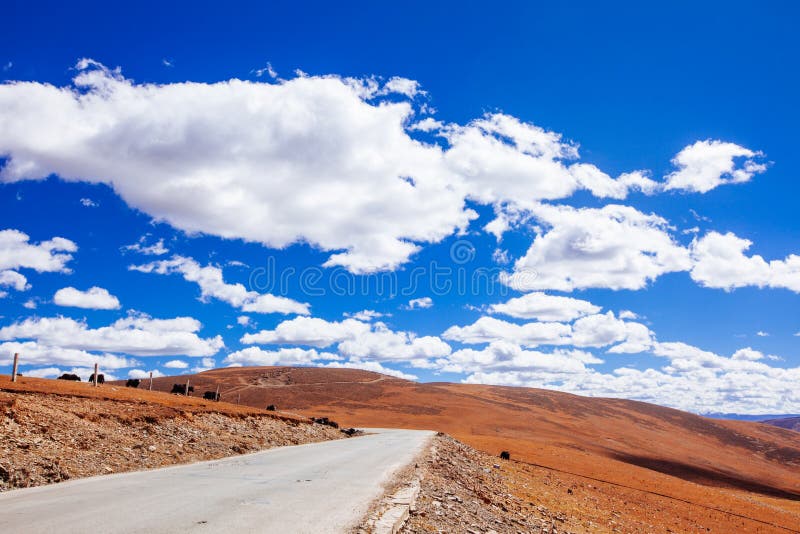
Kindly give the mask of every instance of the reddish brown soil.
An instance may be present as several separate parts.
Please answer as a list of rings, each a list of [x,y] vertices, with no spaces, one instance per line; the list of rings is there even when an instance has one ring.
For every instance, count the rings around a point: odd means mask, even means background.
[[[248,407],[175,396],[159,392],[140,391],[112,385],[95,388],[87,384],[24,377],[12,384],[7,376],[0,376],[0,490],[41,485],[80,477],[151,468],[223,457],[279,446],[342,438],[343,434],[327,426],[310,423],[306,420]]]
[[[436,383],[419,384],[364,371],[303,368],[266,367],[218,369],[190,377],[199,393],[221,387],[222,399],[258,407],[275,404],[282,410],[305,415],[328,416],[344,425],[423,428],[441,431],[493,456],[507,449],[514,461],[507,463],[508,483],[516,496],[591,524],[591,531],[652,532],[800,532],[800,434],[760,423],[714,420],[663,407],[628,400],[589,398],[538,389]],[[185,378],[166,377],[154,380],[154,389],[168,390],[174,382],[185,383]]]

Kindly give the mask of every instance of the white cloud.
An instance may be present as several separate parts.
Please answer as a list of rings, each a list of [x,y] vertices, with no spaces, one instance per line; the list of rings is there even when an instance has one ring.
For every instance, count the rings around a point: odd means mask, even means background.
[[[533,292],[517,298],[513,298],[505,303],[491,305],[488,310],[492,313],[497,313],[523,319],[534,319],[547,322],[551,321],[560,322],[570,321],[583,316],[598,313],[602,308],[587,301],[568,297],[550,295],[540,292]]]
[[[570,325],[556,322],[532,322],[521,325],[484,316],[480,318],[474,323],[465,327],[453,326],[447,329],[441,336],[445,339],[471,344],[489,343],[497,341],[505,341],[528,347],[543,345],[562,345],[566,343],[572,332]]]
[[[39,272],[70,272],[66,265],[72,258],[72,253],[77,251],[77,246],[70,240],[60,237],[55,237],[37,244],[31,243],[28,235],[18,230],[8,229],[0,231],[0,270],[24,268],[29,268]]]
[[[361,360],[406,361],[417,359],[425,359],[445,356],[451,353],[451,347],[436,336],[417,336],[413,333],[400,331],[393,331],[384,324],[379,322],[373,324],[371,331],[362,333],[355,337],[341,342],[338,346],[339,353],[350,358]]]
[[[391,78],[384,84],[383,88],[380,92],[380,94],[400,94],[412,99],[419,94],[425,94],[425,91],[421,91],[419,82],[406,78],[396,76]]]
[[[136,369],[131,369],[128,374],[128,377],[132,379],[148,379],[150,376],[151,371],[154,378],[166,376],[162,372],[157,369],[150,370]]]
[[[411,310],[416,309],[424,309],[432,307],[434,303],[431,297],[423,297],[419,298],[411,299],[405,307],[405,309]]]
[[[619,318],[621,319],[630,320],[634,320],[639,318],[639,315],[632,311],[628,310],[621,310],[618,314]]]
[[[81,291],[73,287],[66,287],[58,290],[54,296],[54,303],[60,306],[84,308],[87,309],[101,309],[106,310],[119,309],[121,306],[117,297],[109,293],[106,289],[94,286],[85,291]]]
[[[768,337],[770,334],[764,331],[759,331],[755,334],[759,337]]]
[[[556,375],[569,374],[582,374],[587,372],[586,364],[596,364],[604,362],[591,354],[583,351],[558,349],[551,353],[545,353],[537,351],[525,350],[515,343],[504,341],[496,341],[481,350],[463,349],[455,352],[447,358],[440,361],[442,371],[461,373],[475,373],[511,371],[516,372],[534,370]]]
[[[243,315],[237,317],[237,323],[241,326],[246,327],[250,325],[251,323],[251,318],[248,316]]]
[[[131,251],[146,255],[153,255],[157,256],[166,254],[170,251],[164,246],[164,239],[159,239],[155,244],[147,245],[147,236],[142,236],[136,243],[122,247],[123,250]]]
[[[37,341],[7,341],[0,344],[0,364],[9,364],[13,362],[13,355],[18,352],[21,365],[47,365],[70,366],[92,366],[97,363],[104,369],[113,369],[124,368],[139,365],[136,360],[104,352],[99,354],[94,354],[80,348],[73,348],[54,345]]]
[[[24,304],[23,302],[23,307],[27,309],[36,309],[37,307],[37,302],[35,299],[31,298],[32,299],[28,299]]]
[[[344,313],[345,317],[348,317],[360,321],[367,322],[383,317],[387,316],[391,316],[391,314],[384,313],[378,312],[374,310],[364,310],[354,313]]]
[[[29,289],[30,287],[25,276],[15,271],[9,270],[0,271],[0,287],[9,287],[19,291],[24,291]]]
[[[756,152],[732,143],[715,140],[698,141],[682,150],[673,158],[673,163],[678,169],[666,177],[665,190],[683,190],[704,193],[724,184],[748,182],[755,174],[765,172],[767,165],[760,163],[756,160],[764,155],[760,152]],[[743,160],[739,165],[736,160]]]
[[[647,215],[631,207],[611,204],[600,208],[575,208],[567,206],[540,205],[532,210],[534,217],[547,227],[546,231],[537,235],[527,253],[515,263],[513,275],[504,278],[505,282],[519,290],[550,289],[568,291],[576,289],[597,287],[613,289],[640,289],[664,273],[689,270],[691,266],[689,252],[675,241],[669,233],[666,220],[654,214]]]
[[[185,369],[189,367],[188,363],[182,360],[172,360],[165,363],[162,367],[173,369]]]
[[[370,324],[353,319],[348,319],[338,322],[311,317],[296,317],[296,318],[282,322],[273,330],[265,330],[252,334],[245,334],[240,341],[245,344],[291,344],[312,346],[321,348],[328,347],[346,340],[350,340],[367,333],[371,330]]]
[[[485,316],[480,318],[471,325],[450,327],[442,334],[443,338],[468,344],[506,342],[526,347],[535,347],[543,345],[572,345],[578,347],[603,347],[615,345],[608,350],[613,353],[631,353],[640,352],[650,349],[654,342],[654,335],[649,329],[640,323],[625,321],[617,318],[610,311],[605,314],[594,314],[579,318],[572,325],[558,322],[532,322],[517,324]]]
[[[300,241],[332,253],[325,266],[342,266],[357,273],[396,269],[424,244],[439,241],[466,228],[478,215],[466,206],[465,199],[506,208],[527,207],[540,200],[564,198],[583,188],[600,197],[624,198],[632,188],[650,192],[655,188],[643,172],[636,171],[613,178],[594,166],[577,161],[578,147],[554,133],[505,114],[488,114],[464,126],[412,120],[425,106],[412,99],[420,92],[417,81],[394,77],[381,87],[376,79],[299,75],[295,79],[264,83],[236,80],[214,83],[137,84],[91,59],[83,59],[71,86],[60,87],[36,82],[12,82],[0,86],[0,152],[9,156],[0,176],[4,181],[39,179],[55,174],[65,180],[104,183],[113,188],[129,205],[190,234],[202,233],[260,243],[278,249]],[[425,144],[409,135],[416,129],[439,133],[441,144]]]
[[[256,347],[250,347],[230,353],[222,362],[226,364],[236,364],[250,366],[298,365],[310,365],[321,360],[337,360],[340,358],[336,354],[321,352],[321,353],[314,349],[286,348],[281,348],[273,351],[269,351]]]
[[[792,254],[781,260],[766,261],[759,255],[747,256],[743,253],[752,245],[751,241],[739,237],[732,233],[721,234],[717,232],[710,232],[692,244],[692,258],[695,263],[690,274],[693,280],[706,287],[721,288],[727,290],[747,286],[785,288],[795,292],[800,292],[800,256]]]
[[[80,202],[84,207],[88,207],[92,208],[95,207],[99,207],[99,203],[95,201],[90,198],[82,198],[81,197]]]
[[[265,67],[253,70],[252,72],[259,78],[266,74],[273,79],[278,79],[278,74],[273,68],[270,62],[267,62]]]
[[[129,269],[145,273],[155,273],[165,275],[179,273],[188,281],[197,283],[201,290],[201,300],[206,301],[213,298],[226,302],[244,312],[257,313],[274,313],[307,315],[309,311],[309,305],[295,301],[289,298],[249,291],[241,283],[229,284],[224,281],[222,271],[219,267],[209,266],[202,267],[193,259],[180,256],[174,256],[168,260],[161,260],[142,265],[131,265]]]
[[[224,345],[221,337],[201,338],[195,333],[202,327],[198,320],[188,317],[179,317],[172,319],[155,319],[142,315],[120,319],[108,326],[92,329],[86,323],[63,317],[47,318],[31,318],[0,328],[0,340],[31,340],[54,351],[69,349],[84,351],[114,352],[139,356],[183,355],[190,356],[209,356],[219,351]]]

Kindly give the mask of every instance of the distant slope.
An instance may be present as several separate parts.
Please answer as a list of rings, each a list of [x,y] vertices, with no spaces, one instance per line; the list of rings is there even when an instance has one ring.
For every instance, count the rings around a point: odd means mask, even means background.
[[[764,424],[711,419],[655,405],[619,399],[589,398],[540,389],[441,383],[416,383],[365,371],[341,369],[264,367],[217,369],[188,377],[200,395],[219,386],[224,400],[260,407],[275,403],[279,409],[306,415],[329,416],[343,425],[430,429],[444,432],[493,455],[509,449],[512,458],[556,470],[563,476],[573,474],[648,493],[635,510],[648,510],[654,495],[666,496],[674,508],[668,513],[694,517],[702,510],[723,508],[733,517],[743,514],[766,522],[780,520],[783,525],[800,525],[800,441],[794,432]],[[186,383],[186,376],[154,379],[154,389],[169,390],[173,383]],[[612,497],[620,500],[616,509],[630,507],[631,495]],[[714,523],[726,530],[735,523]],[[528,481],[526,488],[543,482]]]
[[[777,419],[772,419],[761,421],[762,423],[786,429],[800,432],[800,416],[796,416],[794,417],[789,417]]]

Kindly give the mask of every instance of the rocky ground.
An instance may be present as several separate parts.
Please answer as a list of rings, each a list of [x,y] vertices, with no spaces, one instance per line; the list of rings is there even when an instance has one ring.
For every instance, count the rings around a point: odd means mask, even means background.
[[[32,392],[0,391],[0,491],[40,485],[88,476],[144,469],[218,458],[280,446],[343,438],[343,434],[331,427],[263,414],[216,411],[205,406],[198,410],[185,406],[173,407],[140,401],[118,400]]]
[[[441,435],[435,439],[433,448],[420,463],[417,474],[421,480],[419,496],[408,520],[403,529],[402,533],[446,533],[459,532],[471,534],[530,533],[555,533],[586,532],[578,521],[550,510],[536,503],[521,499],[512,493],[505,467],[506,462],[475,450],[447,436]]]

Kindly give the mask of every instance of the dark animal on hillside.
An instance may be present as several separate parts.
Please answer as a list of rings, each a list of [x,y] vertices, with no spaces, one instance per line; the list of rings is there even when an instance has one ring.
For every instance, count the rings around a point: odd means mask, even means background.
[[[500,454],[500,458],[503,460],[510,460],[510,453],[507,451],[502,451]]]
[[[311,420],[315,423],[330,426],[338,429],[339,427],[338,423],[335,422],[326,417],[322,417],[316,418],[312,417]]]
[[[207,400],[218,401],[220,400],[220,394],[215,392],[216,391],[207,391],[205,392],[204,393],[203,398]]]
[[[277,409],[276,405],[272,404],[271,404],[266,407],[267,412],[268,411],[276,411]]]
[[[362,433],[363,432],[355,428],[348,428],[346,429],[342,429],[341,432],[349,436],[353,436]]]
[[[58,377],[59,380],[82,381],[78,375],[74,374],[69,374],[65,373]]]
[[[100,384],[104,384],[105,378],[104,379],[104,374],[101,373],[97,375],[97,383]],[[89,382],[93,383],[95,378],[94,372],[89,378]]]
[[[140,384],[140,379],[128,379],[126,383],[126,387],[134,388],[138,388]]]
[[[186,395],[186,385],[184,384],[173,384],[173,386],[171,392],[172,394],[185,395]],[[189,393],[194,392],[194,386],[189,385]]]

